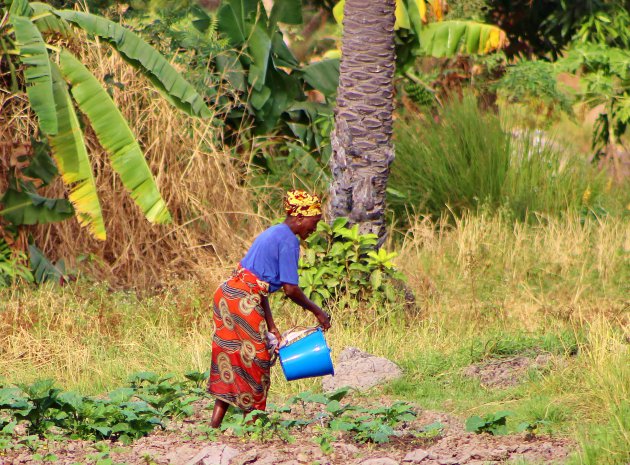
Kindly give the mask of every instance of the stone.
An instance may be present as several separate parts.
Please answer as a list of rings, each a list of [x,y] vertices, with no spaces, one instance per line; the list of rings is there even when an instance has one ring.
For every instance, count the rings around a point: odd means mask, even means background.
[[[510,457],[508,451],[503,448],[499,446],[490,452],[490,459],[495,460],[504,460]]]
[[[345,453],[350,455],[354,455],[359,453],[360,451],[358,447],[352,444],[344,443],[339,443],[335,442],[337,443],[332,443],[333,448],[336,452]]]
[[[229,465],[244,465],[254,463],[258,459],[259,455],[258,451],[254,450],[249,450],[242,454],[236,456],[229,461]]]
[[[381,457],[377,458],[373,458],[362,461],[360,465],[400,465],[398,464],[400,463],[393,459],[386,457]]]
[[[335,376],[324,376],[322,380],[323,391],[328,392],[344,387],[350,387],[362,391],[402,376],[402,370],[394,363],[387,359],[369,354],[354,347],[348,347],[342,351],[338,358],[335,368]]]
[[[187,465],[229,465],[231,459],[237,456],[240,452],[233,448],[226,445],[213,445],[204,448],[186,462],[179,461],[177,454],[181,454],[179,457],[184,457],[184,454],[188,455],[190,451],[190,447],[185,446],[181,447],[170,453],[165,457],[170,464],[183,463]]]
[[[429,456],[428,452],[422,449],[417,449],[408,453],[407,453],[403,459],[403,462],[419,463]]]

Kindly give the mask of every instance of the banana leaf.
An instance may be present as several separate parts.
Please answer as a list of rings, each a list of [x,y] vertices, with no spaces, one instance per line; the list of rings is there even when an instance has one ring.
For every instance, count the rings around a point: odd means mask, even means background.
[[[427,9],[426,5],[425,0],[409,0],[407,5],[410,22],[414,30],[419,32],[427,22]]]
[[[9,8],[9,12],[11,16],[17,16],[30,17],[32,13],[32,10],[29,4],[28,0],[9,0],[4,2]]]
[[[11,15],[10,20],[14,27],[21,61],[26,67],[24,74],[26,79],[27,87],[27,93],[31,106],[38,118],[41,129],[48,135],[53,135],[57,133],[57,120],[52,88],[51,68],[47,50],[41,34],[30,18],[21,16]]]
[[[304,80],[312,87],[320,91],[327,96],[332,96],[336,95],[339,79],[339,59],[328,59],[312,63],[302,68],[302,72],[304,76]]]
[[[56,165],[49,155],[49,147],[45,142],[32,138],[31,139],[31,143],[33,150],[33,156],[28,159],[28,166],[22,169],[23,174],[31,178],[35,178],[41,180],[45,186],[51,183],[56,177],[59,174]]]
[[[269,57],[271,49],[271,40],[261,23],[257,23],[254,28],[252,33],[248,41],[248,46],[249,52],[252,58],[252,62],[249,69],[248,80],[249,84],[253,86],[256,90],[261,91],[265,83],[267,75],[267,69],[269,62]]]
[[[96,79],[73,55],[63,50],[60,54],[60,69],[65,78],[71,85],[72,94],[80,109],[88,118],[102,146],[110,155],[111,162],[114,169],[120,176],[123,184],[129,191],[133,199],[149,221],[157,223],[166,223],[171,219],[165,203],[158,190],[156,184],[139,145],[121,113],[107,93]]]
[[[303,20],[302,13],[302,4],[301,0],[275,0],[270,14],[270,24],[274,25],[278,22],[295,25],[302,24]]]
[[[426,7],[425,0],[396,0],[395,11],[395,30],[402,29],[412,29],[412,24],[414,29],[419,30],[422,23],[426,22]],[[336,21],[340,26],[342,24],[344,14],[345,0],[340,0],[333,8],[333,15]]]
[[[29,252],[31,267],[35,281],[38,284],[51,280],[62,284],[68,280],[69,278],[66,273],[64,260],[60,260],[54,264],[47,258],[41,250],[34,245],[29,245]]]
[[[426,25],[420,33],[421,48],[424,54],[435,57],[450,57],[459,54],[488,54],[505,46],[507,41],[505,32],[496,26],[469,21],[444,21]]]
[[[14,225],[25,225],[44,224],[54,222],[62,221],[75,215],[71,203],[64,199],[56,199],[46,198],[32,192],[18,191],[9,187],[0,201],[4,205],[4,209],[0,211],[0,215],[5,218]]]
[[[87,13],[68,10],[55,10],[56,15],[80,27],[88,33],[99,37],[109,42],[121,55],[128,62],[142,71],[150,80],[167,100],[188,114],[205,118],[213,115],[201,96],[160,53],[131,31],[116,23],[105,18]]]
[[[75,208],[80,226],[87,227],[95,239],[106,240],[106,233],[101,208],[89,159],[78,118],[76,114],[65,82],[57,65],[52,63],[54,95],[57,107],[59,126],[59,131],[57,135],[50,138],[50,142],[53,155],[69,192],[68,196]]]
[[[39,2],[31,2],[30,4],[33,10],[33,21],[41,32],[45,34],[48,33],[58,33],[65,37],[70,37],[74,35],[71,27],[66,21],[54,14],[54,8],[50,5]]]
[[[226,0],[217,12],[218,24],[220,32],[226,35],[230,41],[231,46],[237,47],[245,43],[251,32],[252,24],[256,23],[255,17],[261,2],[258,0]],[[260,19],[265,25],[267,20],[265,11],[263,7],[260,11]]]

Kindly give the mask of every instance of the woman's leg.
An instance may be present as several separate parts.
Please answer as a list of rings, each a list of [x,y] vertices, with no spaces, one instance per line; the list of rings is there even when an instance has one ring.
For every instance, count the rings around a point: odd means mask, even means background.
[[[211,425],[213,428],[217,428],[220,426],[229,406],[228,403],[220,399],[216,399],[214,407],[211,421]]]

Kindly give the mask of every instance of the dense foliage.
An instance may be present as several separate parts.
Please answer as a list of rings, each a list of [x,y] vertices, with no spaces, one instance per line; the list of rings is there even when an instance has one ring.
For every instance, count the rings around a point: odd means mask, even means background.
[[[373,250],[378,238],[373,234],[359,234],[357,225],[348,228],[348,218],[338,218],[330,225],[324,222],[320,222],[315,233],[307,239],[308,246],[300,262],[300,285],[304,290],[305,294],[319,305],[331,305],[343,298],[377,303],[384,301],[395,302],[400,291],[400,281],[405,278],[394,266],[392,260],[397,256],[397,252],[388,252],[384,249]]]

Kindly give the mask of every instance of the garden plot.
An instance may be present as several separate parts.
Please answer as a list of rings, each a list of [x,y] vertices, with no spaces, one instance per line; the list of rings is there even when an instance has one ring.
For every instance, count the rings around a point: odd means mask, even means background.
[[[422,410],[418,407],[384,398],[371,400],[378,406],[366,407],[326,398],[320,394],[304,393],[293,399],[290,413],[286,408],[272,407],[264,420],[247,425],[239,414],[226,418],[225,431],[217,432],[209,427],[212,403],[209,399],[195,402],[193,415],[183,420],[169,422],[164,430],[158,430],[128,446],[108,441],[63,440],[42,442],[36,453],[26,448],[7,450],[0,460],[0,465],[39,464],[48,461],[64,465],[92,464],[97,465],[209,465],[262,465],[337,464],[392,465],[396,464],[449,465],[481,465],[511,463],[563,463],[575,446],[567,439],[525,433],[508,435],[466,432],[463,419],[448,414]],[[363,425],[352,424],[351,417],[363,418]],[[358,399],[356,403],[368,403],[365,399]],[[346,414],[354,408],[357,415]]]

